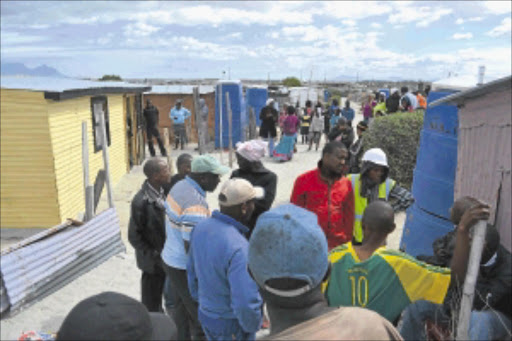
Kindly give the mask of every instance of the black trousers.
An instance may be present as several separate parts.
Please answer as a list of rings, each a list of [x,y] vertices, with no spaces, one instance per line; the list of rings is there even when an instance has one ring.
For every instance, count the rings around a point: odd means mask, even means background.
[[[164,286],[165,278],[165,273],[161,270],[153,274],[142,272],[141,283],[141,301],[149,312],[163,312],[162,305],[163,290]]]
[[[198,304],[191,296],[189,292],[188,285],[187,275],[185,270],[170,267],[164,264],[164,269],[171,282],[173,289],[175,308],[175,321],[178,331],[178,340],[205,340],[206,338],[198,319]]]
[[[159,146],[160,150],[162,156],[167,156],[166,150],[162,140],[160,136],[160,134],[156,126],[148,126],[146,130],[146,131],[148,146],[151,156],[155,156],[155,150],[153,144],[153,136],[155,137]]]

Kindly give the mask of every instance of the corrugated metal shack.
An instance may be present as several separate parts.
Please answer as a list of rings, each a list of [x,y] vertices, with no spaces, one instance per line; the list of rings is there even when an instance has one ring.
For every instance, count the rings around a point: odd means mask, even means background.
[[[176,100],[183,99],[182,106],[186,108],[191,112],[192,116],[189,120],[190,124],[188,132],[188,136],[189,142],[197,142],[197,132],[195,128],[195,121],[193,97],[193,85],[154,85],[150,91],[144,93],[144,106],[147,99],[150,99],[159,112],[159,130],[162,137],[163,135],[163,128],[169,128],[170,139],[171,147],[174,140],[173,124],[169,116],[170,109],[175,106]],[[207,86],[201,85],[199,88],[200,97],[204,99],[209,111],[208,124],[209,139],[211,142],[214,134],[215,120],[215,90],[213,86]]]
[[[100,112],[104,112],[107,129],[107,136],[109,148],[111,181],[113,185],[130,169],[130,165],[141,142],[137,137],[137,115],[141,93],[150,87],[119,82],[96,82],[62,78],[34,77],[2,77],[0,96],[0,141],[1,211],[0,228],[48,228],[59,224],[68,218],[74,218],[85,209],[82,161],[82,122],[86,120],[88,128],[90,183],[94,183],[99,170],[104,168],[101,150],[99,122]]]
[[[458,104],[459,110],[459,125],[457,169],[455,185],[455,198],[469,195],[485,201],[491,205],[492,209],[490,222],[495,224],[500,233],[502,244],[510,251],[512,247],[512,229],[511,225],[512,207],[511,193],[512,189],[511,174],[512,156],[512,76],[508,76],[441,99],[432,103],[432,107],[444,103]]]

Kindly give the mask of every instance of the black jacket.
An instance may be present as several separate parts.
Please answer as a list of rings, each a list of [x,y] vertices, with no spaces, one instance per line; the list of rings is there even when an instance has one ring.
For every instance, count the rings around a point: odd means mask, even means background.
[[[261,123],[260,127],[259,136],[263,138],[268,138],[268,134],[274,139],[277,135],[276,124],[278,121],[278,112],[274,107],[266,106],[261,109],[260,116]]]
[[[508,318],[512,318],[512,255],[501,244],[497,251],[496,263],[488,267],[480,266],[479,273],[475,289],[475,294],[473,304],[473,309],[478,310],[484,310],[490,307],[505,314]],[[456,233],[454,230],[435,240],[433,244],[434,256],[417,256],[418,259],[434,265],[448,267],[452,258],[455,246]],[[459,308],[454,297],[461,297],[456,288],[452,288],[445,299],[445,306],[449,309],[454,307]]]
[[[159,118],[159,114],[158,110],[155,106],[151,105],[153,106],[147,107],[145,108],[143,112],[146,122],[146,126],[147,128],[151,127],[155,127],[158,126]]]
[[[258,186],[263,188],[265,192],[264,198],[255,201],[255,210],[247,226],[252,230],[254,228],[257,218],[264,212],[270,209],[275,198],[277,185],[277,175],[264,167],[254,172],[249,172],[238,169],[232,172],[231,178],[241,178],[246,180],[254,186]]]
[[[386,99],[386,107],[387,113],[393,113],[398,111],[400,102],[400,95],[393,94]]]
[[[131,204],[131,214],[128,229],[128,237],[129,241],[136,251],[137,266],[143,271],[152,274],[163,271],[161,261],[160,254],[163,248],[166,239],[165,232],[165,209],[149,199],[145,193],[148,189],[148,184],[146,179],[141,189],[134,197]]]

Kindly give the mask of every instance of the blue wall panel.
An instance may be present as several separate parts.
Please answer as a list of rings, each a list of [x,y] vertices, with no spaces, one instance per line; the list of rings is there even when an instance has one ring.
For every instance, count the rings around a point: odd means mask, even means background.
[[[261,122],[259,116],[262,108],[265,107],[268,96],[268,90],[264,88],[248,88],[246,91],[247,115],[247,119],[249,116],[249,106],[253,107],[256,119],[257,126],[260,126]]]
[[[224,81],[218,83],[216,87],[215,124],[215,147],[220,148],[220,103],[222,103],[222,147],[227,148],[229,144],[229,128],[228,115],[226,101],[226,92],[229,93],[232,115],[232,145],[235,146],[237,142],[243,142],[245,139],[245,128],[247,125],[245,101],[243,95],[242,85],[239,81],[228,82]],[[220,95],[223,98],[220,100]]]

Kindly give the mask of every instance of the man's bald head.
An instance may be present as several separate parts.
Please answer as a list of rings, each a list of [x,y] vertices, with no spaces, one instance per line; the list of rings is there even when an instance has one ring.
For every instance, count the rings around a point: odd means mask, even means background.
[[[475,198],[469,196],[465,196],[456,200],[453,205],[451,209],[451,221],[456,225],[458,225],[461,219],[461,218],[466,211],[475,205],[479,203]]]
[[[386,202],[381,200],[377,200],[369,204],[366,208],[363,215],[362,222],[363,226],[369,231],[380,235],[386,236],[393,231],[395,227],[394,218],[394,211],[391,205]]]
[[[168,168],[167,163],[164,159],[158,158],[155,157],[150,159],[145,162],[143,169],[144,174],[145,174],[148,179],[152,179],[160,173],[163,169]]]

